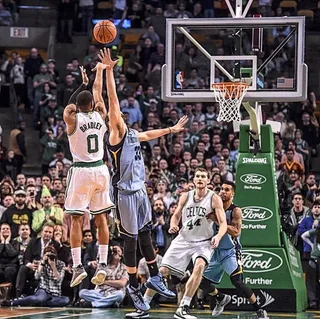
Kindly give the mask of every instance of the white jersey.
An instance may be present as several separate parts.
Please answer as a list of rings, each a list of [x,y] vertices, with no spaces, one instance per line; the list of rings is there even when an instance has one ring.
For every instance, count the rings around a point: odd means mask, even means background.
[[[104,151],[104,136],[107,129],[104,121],[101,116],[98,112],[95,111],[91,113],[84,113],[80,112],[76,114],[76,123],[75,130],[68,137],[70,146],[70,150],[73,158],[73,162],[94,162],[103,159]]]
[[[195,190],[188,191],[188,197],[186,202],[182,210],[182,227],[179,234],[181,236],[187,241],[198,242],[210,239],[214,236],[213,226],[213,221],[205,217],[213,211],[212,202],[213,191],[209,190],[207,194],[201,200],[197,201],[194,199],[195,194]]]

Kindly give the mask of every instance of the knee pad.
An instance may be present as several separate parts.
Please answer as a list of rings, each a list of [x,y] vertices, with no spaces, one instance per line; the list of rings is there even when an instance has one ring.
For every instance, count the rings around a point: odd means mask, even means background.
[[[249,298],[252,296],[253,292],[243,281],[243,277],[242,273],[238,274],[232,275],[230,277],[231,282],[233,285],[242,296],[248,299]]]
[[[203,292],[204,295],[206,295],[213,292],[216,288],[214,284],[209,280],[203,277],[199,287]]]
[[[151,235],[150,231],[145,231],[140,233],[139,234],[138,236],[139,240],[139,245],[143,256],[145,257],[146,261],[151,261],[155,259],[155,255],[153,246],[152,245]]]
[[[135,239],[131,238],[124,241],[124,261],[126,266],[129,267],[137,267],[136,253],[137,247],[137,242]]]

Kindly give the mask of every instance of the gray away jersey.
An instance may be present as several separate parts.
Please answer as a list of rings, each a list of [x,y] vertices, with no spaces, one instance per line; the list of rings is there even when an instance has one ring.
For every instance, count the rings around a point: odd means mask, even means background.
[[[138,133],[135,129],[128,128],[122,140],[118,145],[112,146],[109,142],[109,137],[108,140],[107,145],[113,162],[114,174],[112,178],[112,185],[120,190],[126,190],[124,191],[134,192],[139,190],[145,187],[145,169],[144,160],[141,151],[141,146],[138,137]]]

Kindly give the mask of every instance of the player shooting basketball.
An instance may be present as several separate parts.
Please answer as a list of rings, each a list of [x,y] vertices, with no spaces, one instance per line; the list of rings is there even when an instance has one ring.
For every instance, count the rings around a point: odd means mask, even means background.
[[[109,150],[112,158],[114,169],[114,174],[112,178],[112,184],[114,188],[114,199],[117,206],[117,223],[119,231],[124,240],[124,256],[125,262],[129,276],[129,284],[127,288],[129,294],[136,308],[145,311],[149,310],[151,306],[143,299],[137,279],[137,262],[136,258],[137,244],[137,240],[139,240],[140,249],[146,260],[150,273],[150,277],[146,285],[165,297],[174,298],[175,294],[166,288],[156,263],[155,255],[151,240],[152,211],[145,187],[145,170],[144,161],[141,151],[140,141],[148,141],[170,133],[177,133],[183,131],[184,127],[188,120],[186,116],[182,117],[176,125],[172,127],[144,132],[139,132],[126,126],[121,114],[120,109],[113,72],[113,68],[119,61],[112,61],[109,50],[105,49],[100,51],[99,59],[106,65],[106,79],[109,104],[109,110],[108,114],[109,120],[109,134],[107,144]]]
[[[99,248],[98,252],[99,260],[95,275],[92,279],[92,283],[96,285],[101,285],[105,281],[109,236],[106,214],[114,206],[110,199],[109,190],[110,176],[107,166],[103,163],[104,147],[103,141],[106,130],[105,118],[107,114],[104,102],[102,96],[102,80],[103,70],[107,67],[99,62],[95,69],[97,71],[93,87],[93,96],[86,88],[89,82],[86,72],[82,66],[81,71],[83,82],[79,88],[70,97],[68,105],[64,111],[63,117],[67,127],[68,138],[73,159],[73,164],[68,172],[66,193],[65,210],[66,214],[71,214],[72,218],[70,236],[70,240],[73,263],[73,275],[70,286],[73,287],[79,284],[87,275],[81,263],[81,254],[82,230],[83,216],[88,207],[94,216],[96,225],[99,231]]]

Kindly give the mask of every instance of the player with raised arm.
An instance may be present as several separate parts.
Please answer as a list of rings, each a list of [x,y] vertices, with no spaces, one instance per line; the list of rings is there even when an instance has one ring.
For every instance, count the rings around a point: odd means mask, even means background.
[[[113,162],[114,172],[112,179],[112,183],[114,190],[114,201],[117,206],[117,225],[120,233],[124,240],[124,256],[125,262],[129,276],[129,284],[127,288],[129,294],[136,308],[145,311],[150,309],[149,305],[143,298],[137,279],[137,262],[136,258],[137,246],[137,241],[139,240],[140,249],[146,260],[150,273],[150,277],[145,285],[153,288],[160,294],[169,298],[174,298],[175,294],[166,288],[156,263],[155,255],[151,239],[152,212],[145,186],[145,170],[144,161],[141,151],[140,141],[148,141],[170,133],[178,133],[184,130],[184,126],[188,120],[186,116],[182,117],[176,125],[170,128],[158,129],[145,132],[139,132],[126,126],[122,116],[116,91],[116,87],[113,72],[113,68],[117,61],[112,61],[109,50],[105,49],[100,51],[100,59],[106,66],[106,77],[107,89],[109,104],[108,121],[109,133],[107,144]]]
[[[160,270],[163,276],[168,276],[170,273],[181,278],[183,277],[190,261],[192,260],[194,265],[192,274],[186,284],[186,290],[179,306],[174,316],[177,319],[196,319],[196,317],[191,315],[189,309],[191,301],[201,282],[203,272],[210,261],[213,250],[218,247],[220,240],[227,231],[226,215],[223,209],[221,198],[207,187],[210,181],[209,174],[204,168],[197,168],[195,172],[194,181],[195,189],[182,194],[177,207],[171,219],[169,233],[175,233],[179,231],[179,223],[182,218],[182,227],[178,235],[172,242],[163,258]],[[216,216],[216,224],[220,226],[218,233],[214,234],[213,229],[213,221],[206,216],[212,213]],[[155,293],[152,289],[148,289],[145,294],[145,299],[150,303]],[[147,318],[149,313],[138,311],[130,317],[139,318]]]
[[[67,106],[64,111],[63,117],[67,127],[67,131],[70,148],[73,159],[73,166],[68,170],[65,207],[65,212],[71,214],[72,218],[70,236],[70,240],[73,263],[73,275],[70,286],[73,287],[79,284],[87,275],[81,263],[81,251],[83,214],[89,208],[94,217],[99,233],[99,248],[98,252],[99,260],[95,275],[92,279],[92,283],[96,285],[101,285],[105,281],[109,236],[109,231],[107,223],[106,212],[115,207],[110,198],[109,191],[110,176],[107,166],[103,163],[104,147],[104,136],[107,128],[105,122],[107,114],[102,95],[103,72],[106,66],[99,62],[95,69],[96,75],[93,87],[93,96],[86,88],[89,82],[85,69],[81,66],[81,71],[83,82],[79,88],[74,92],[70,98]]]
[[[214,284],[219,284],[225,271],[230,277],[231,282],[242,295],[247,298],[254,308],[257,313],[257,319],[268,319],[267,312],[258,305],[256,296],[253,292],[243,281],[243,274],[241,258],[241,245],[239,240],[240,238],[242,223],[242,214],[241,209],[233,203],[233,199],[236,187],[233,182],[225,181],[222,185],[219,194],[222,200],[228,225],[227,228],[227,232],[220,241],[219,247],[214,251],[208,267],[204,273],[200,287],[206,295],[209,293],[216,300],[216,305],[212,313],[213,317],[217,317],[223,312],[224,308],[231,300],[231,296],[222,293],[218,291]],[[216,220],[216,216],[211,215],[212,220]],[[214,224],[214,230],[216,234],[218,230]]]

